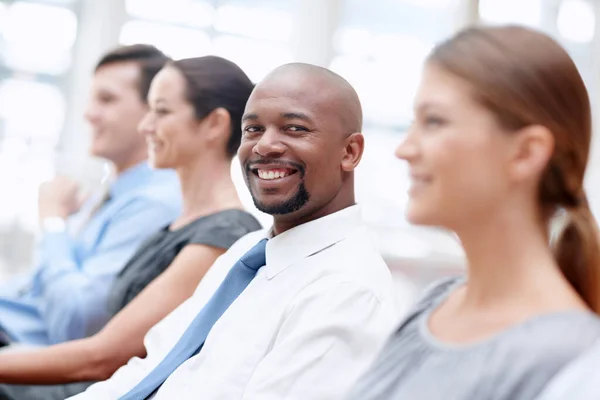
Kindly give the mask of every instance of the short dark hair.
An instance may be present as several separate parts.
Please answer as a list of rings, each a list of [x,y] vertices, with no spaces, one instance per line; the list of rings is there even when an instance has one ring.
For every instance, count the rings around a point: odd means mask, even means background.
[[[193,105],[197,119],[202,119],[217,108],[223,108],[227,110],[231,119],[231,129],[226,151],[231,158],[235,156],[241,141],[241,120],[249,97],[254,87],[253,83],[240,67],[231,61],[215,56],[205,56],[174,61],[170,64],[179,70],[186,79],[186,92],[187,100]]]
[[[143,44],[134,44],[136,45],[122,46],[117,48],[103,55],[96,65],[95,71],[104,66],[111,64],[125,62],[132,62],[138,64],[140,70],[138,88],[141,100],[146,103],[151,82],[155,75],[164,67],[166,63],[171,59],[154,46]]]

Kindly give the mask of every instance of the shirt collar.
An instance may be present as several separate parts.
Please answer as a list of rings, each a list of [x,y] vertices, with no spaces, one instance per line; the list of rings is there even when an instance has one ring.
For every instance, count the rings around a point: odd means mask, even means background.
[[[116,198],[136,187],[144,184],[151,178],[153,171],[146,161],[144,161],[126,170],[117,177],[110,185],[109,193],[111,198]]]
[[[350,232],[360,225],[361,219],[360,207],[355,205],[318,219],[292,228],[272,238],[267,242],[266,253],[266,265],[264,269],[267,279],[271,279],[298,261],[319,252],[324,249],[331,246],[347,237]]]

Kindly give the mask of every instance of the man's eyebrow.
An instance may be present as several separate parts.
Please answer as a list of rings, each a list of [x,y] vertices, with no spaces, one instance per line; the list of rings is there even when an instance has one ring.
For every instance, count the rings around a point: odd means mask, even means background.
[[[299,112],[284,112],[286,113],[281,113],[281,116],[286,119],[296,119],[303,120],[307,122],[313,122],[311,118],[307,115],[303,113]]]
[[[245,114],[242,119],[242,122],[250,121],[254,121],[258,120],[258,115],[253,113],[249,113],[251,114]]]

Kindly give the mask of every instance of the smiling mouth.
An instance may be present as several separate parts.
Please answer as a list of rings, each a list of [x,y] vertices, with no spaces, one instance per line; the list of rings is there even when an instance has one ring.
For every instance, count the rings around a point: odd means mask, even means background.
[[[272,181],[274,180],[283,179],[289,176],[296,174],[298,170],[294,168],[287,168],[279,167],[277,168],[252,168],[251,171],[252,173],[262,180]]]

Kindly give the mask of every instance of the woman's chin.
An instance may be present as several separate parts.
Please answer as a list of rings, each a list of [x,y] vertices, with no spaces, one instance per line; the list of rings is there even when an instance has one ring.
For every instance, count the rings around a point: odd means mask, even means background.
[[[411,206],[409,205],[405,212],[405,218],[410,224],[422,226],[437,226],[439,221],[429,212],[418,207]]]
[[[159,157],[155,157],[151,155],[148,160],[150,166],[155,169],[166,169],[174,167],[172,166],[167,162]]]

